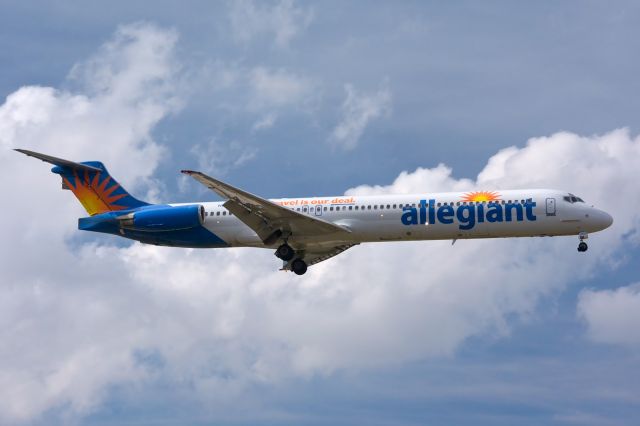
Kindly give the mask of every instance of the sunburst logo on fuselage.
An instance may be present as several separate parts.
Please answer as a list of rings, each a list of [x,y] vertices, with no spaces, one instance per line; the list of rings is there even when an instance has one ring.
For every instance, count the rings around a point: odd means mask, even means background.
[[[474,192],[469,192],[465,193],[461,200],[467,202],[481,202],[500,201],[500,194],[495,191],[476,191]]]

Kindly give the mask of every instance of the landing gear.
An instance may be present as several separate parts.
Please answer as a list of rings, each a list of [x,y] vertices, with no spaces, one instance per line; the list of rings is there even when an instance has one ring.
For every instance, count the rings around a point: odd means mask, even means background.
[[[587,233],[581,232],[579,235],[579,239],[580,241],[578,247],[578,252],[586,252],[588,248],[588,246],[586,242],[583,241],[588,238],[588,237]]]
[[[293,271],[296,275],[302,275],[306,273],[307,269],[307,265],[301,257],[304,257],[304,251],[298,251],[297,255],[296,252],[286,241],[278,247],[275,252],[275,256],[284,261],[285,265],[283,266],[283,270],[289,270]],[[298,256],[296,259],[296,255]]]
[[[299,275],[303,275],[307,270],[307,264],[301,259],[297,259],[293,261],[291,265],[291,269],[295,274]]]
[[[279,246],[276,251],[275,254],[277,257],[286,262],[290,261],[295,256],[295,252],[292,247],[285,243]]]

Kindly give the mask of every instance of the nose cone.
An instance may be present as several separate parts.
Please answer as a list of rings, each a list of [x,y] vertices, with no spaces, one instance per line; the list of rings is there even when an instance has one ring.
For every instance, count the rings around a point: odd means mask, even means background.
[[[600,210],[595,210],[590,216],[590,221],[593,227],[595,228],[593,232],[603,230],[607,228],[612,225],[613,219],[611,215],[604,211]]]

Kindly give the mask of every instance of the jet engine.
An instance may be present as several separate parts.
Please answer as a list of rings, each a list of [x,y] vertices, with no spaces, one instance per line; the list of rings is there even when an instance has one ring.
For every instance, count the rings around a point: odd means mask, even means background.
[[[185,205],[183,206],[166,206],[144,209],[118,217],[120,227],[133,230],[150,232],[159,231],[174,231],[193,228],[203,225],[205,217],[204,207],[200,205]]]

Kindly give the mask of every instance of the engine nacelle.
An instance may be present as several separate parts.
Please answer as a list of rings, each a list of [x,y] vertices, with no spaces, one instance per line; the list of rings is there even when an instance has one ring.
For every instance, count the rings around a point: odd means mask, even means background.
[[[130,229],[141,231],[173,231],[194,228],[202,225],[204,221],[205,215],[204,207],[200,205],[186,205],[182,206],[174,206],[158,207],[134,212],[118,218],[121,228]]]

